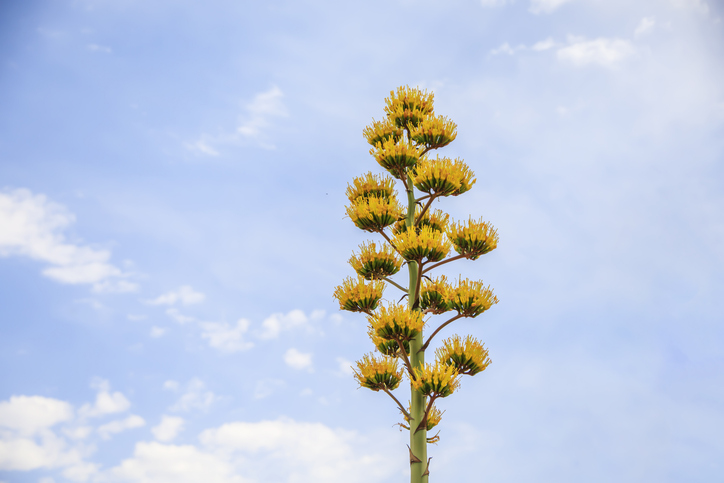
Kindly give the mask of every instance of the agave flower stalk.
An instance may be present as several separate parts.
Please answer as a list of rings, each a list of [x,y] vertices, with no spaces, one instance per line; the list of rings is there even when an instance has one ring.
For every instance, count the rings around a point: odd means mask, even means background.
[[[425,363],[425,353],[438,333],[455,321],[464,318],[476,318],[499,301],[491,289],[480,281],[459,278],[456,283],[450,283],[444,275],[432,278],[425,274],[444,264],[463,259],[475,260],[497,248],[499,234],[490,223],[470,217],[467,222],[452,222],[449,215],[438,209],[432,210],[433,202],[449,196],[458,196],[470,190],[476,182],[473,172],[463,160],[428,156],[429,152],[446,146],[457,137],[457,126],[451,119],[434,114],[433,93],[410,87],[400,87],[385,99],[385,118],[365,128],[362,135],[372,147],[370,153],[387,174],[368,173],[355,179],[347,188],[347,215],[360,230],[382,236],[381,240],[364,242],[348,261],[358,277],[347,277],[333,292],[342,310],[367,314],[368,334],[378,355],[368,354],[358,361],[354,376],[361,387],[385,393],[393,400],[403,417],[400,426],[409,432],[410,483],[428,483],[430,472],[428,444],[440,441],[439,432],[430,438],[427,433],[441,422],[442,413],[435,405],[436,400],[448,397],[459,390],[461,376],[480,374],[491,364],[488,351],[481,342],[471,336],[464,339],[457,335],[445,339],[436,351],[434,363]],[[409,383],[410,397],[409,406],[405,407],[394,393],[406,378]],[[382,300],[385,283],[404,293],[398,302]],[[407,204],[399,203],[395,189],[396,180],[401,182]],[[408,283],[391,278],[400,272],[403,264],[407,265]],[[433,324],[434,318],[450,312],[447,321]],[[424,332],[430,324],[435,328],[425,339]]]

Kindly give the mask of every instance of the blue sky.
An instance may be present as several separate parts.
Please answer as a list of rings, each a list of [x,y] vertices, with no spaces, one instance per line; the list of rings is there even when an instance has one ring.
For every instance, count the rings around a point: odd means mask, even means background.
[[[356,388],[349,366],[370,349],[364,317],[339,311],[331,292],[352,271],[347,258],[368,236],[344,217],[346,183],[367,171],[380,172],[361,133],[365,125],[383,116],[384,97],[401,84],[434,90],[436,111],[458,122],[458,139],[439,153],[465,159],[479,180],[470,193],[435,204],[456,219],[484,217],[499,230],[499,248],[476,261],[449,264],[439,273],[485,280],[501,301],[478,319],[458,321],[443,333],[473,334],[489,346],[493,365],[442,402],[441,443],[430,447],[432,481],[549,482],[709,482],[724,479],[724,349],[724,166],[724,9],[714,0],[530,0],[341,2],[321,1],[56,0],[0,3],[0,482],[405,482],[407,450],[394,404],[383,395]]]

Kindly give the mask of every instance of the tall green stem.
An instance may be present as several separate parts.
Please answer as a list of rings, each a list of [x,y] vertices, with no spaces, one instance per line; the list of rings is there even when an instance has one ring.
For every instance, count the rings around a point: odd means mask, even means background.
[[[426,398],[411,386],[410,424],[411,476],[411,483],[428,483],[428,475],[424,474],[427,468],[427,432],[426,427],[419,431],[416,430],[424,415]],[[419,281],[419,273],[420,268],[417,262],[408,262],[409,276],[408,294],[409,306],[411,310],[420,310],[416,303],[417,285]],[[410,362],[413,369],[422,367],[424,363],[424,351],[420,351],[423,344],[423,335],[421,331],[410,343]],[[406,220],[406,229],[414,228],[415,220],[415,212],[416,204],[414,194],[414,188],[408,173],[407,183],[408,206]]]

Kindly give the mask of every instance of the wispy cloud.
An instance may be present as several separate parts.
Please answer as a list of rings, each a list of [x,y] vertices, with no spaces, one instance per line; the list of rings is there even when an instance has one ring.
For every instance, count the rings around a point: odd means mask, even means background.
[[[209,346],[218,349],[223,352],[238,352],[247,350],[253,347],[254,343],[244,340],[245,334],[247,333],[250,323],[247,319],[242,318],[234,325],[224,322],[201,322],[200,326],[202,330],[202,338],[208,340]]]
[[[0,191],[0,256],[24,256],[50,264],[42,273],[46,276],[61,283],[72,284],[92,284],[95,291],[102,292],[127,292],[136,290],[138,285],[121,279],[127,275],[110,262],[111,254],[109,250],[92,248],[86,245],[68,242],[63,232],[75,222],[75,216],[63,206],[49,200],[43,194],[34,194],[26,189]]]
[[[78,413],[81,418],[93,418],[127,411],[130,407],[130,402],[120,391],[111,392],[108,380],[98,379],[92,383],[91,387],[97,390],[96,400],[93,404],[87,403],[80,407]]]
[[[288,331],[297,328],[305,328],[310,331],[309,321],[321,319],[325,313],[323,310],[316,310],[308,317],[302,310],[294,309],[286,314],[280,313],[275,313],[266,318],[261,325],[261,330],[256,334],[259,338],[264,340],[277,338],[284,331]]]
[[[654,28],[656,23],[654,17],[644,17],[637,26],[634,32],[634,37],[638,38],[639,37],[643,36],[652,32]]]
[[[285,353],[283,357],[285,363],[290,367],[296,370],[307,370],[311,373],[313,371],[312,364],[312,353],[305,353],[301,352],[294,348],[289,348]]]
[[[255,95],[252,100],[244,105],[238,126],[231,132],[222,133],[215,135],[204,133],[195,140],[184,143],[186,149],[198,155],[215,157],[221,155],[220,146],[240,144],[253,144],[266,149],[276,149],[270,132],[274,127],[277,119],[289,117],[288,111],[283,101],[284,94],[280,88],[273,86],[269,90],[261,92]]]
[[[529,11],[534,14],[547,14],[551,13],[559,8],[563,5],[572,1],[573,0],[531,0],[530,4]]]
[[[154,299],[146,301],[147,304],[152,305],[169,305],[169,306],[178,304],[186,306],[200,303],[205,300],[205,294],[195,291],[190,285],[184,285],[175,290],[170,291],[161,295]]]
[[[108,54],[112,53],[112,49],[109,47],[97,44],[90,43],[86,47],[88,51]]]
[[[588,40],[574,37],[570,39],[570,45],[560,48],[556,53],[559,60],[578,66],[597,65],[608,68],[613,68],[619,65],[620,63],[634,54],[635,50],[631,42],[621,39],[616,39],[600,38],[593,40]]]
[[[102,439],[108,440],[113,435],[130,429],[139,428],[145,426],[145,420],[141,417],[137,415],[131,415],[124,419],[112,421],[102,425],[98,428],[98,432]]]
[[[213,403],[221,399],[211,391],[206,389],[205,383],[201,380],[197,378],[193,378],[186,384],[184,392],[177,401],[169,409],[172,411],[186,412],[196,410],[207,411]],[[171,384],[168,388],[172,390],[178,390],[178,385]]]

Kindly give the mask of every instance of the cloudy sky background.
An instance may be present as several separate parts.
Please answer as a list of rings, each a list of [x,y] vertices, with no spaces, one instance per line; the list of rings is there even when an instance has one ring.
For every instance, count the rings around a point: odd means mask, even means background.
[[[443,335],[472,333],[490,348],[493,365],[445,401],[440,444],[431,448],[431,481],[492,482],[709,482],[723,479],[724,321],[724,7],[714,0],[473,0],[359,2],[303,1],[40,0],[0,4],[0,482],[405,482],[407,450],[394,404],[385,396],[356,388],[349,366],[370,348],[363,316],[339,312],[331,292],[352,270],[345,261],[367,236],[344,217],[346,182],[367,171],[380,172],[360,132],[383,113],[383,98],[400,84],[434,90],[437,112],[458,122],[458,139],[440,154],[464,157],[479,179],[471,193],[435,204],[457,219],[483,216],[500,230],[500,247],[479,260],[446,265],[444,272],[491,283],[501,302],[480,318],[456,322]]]

